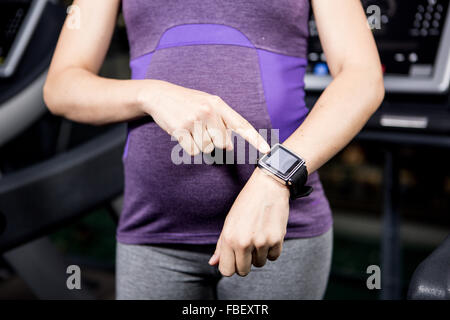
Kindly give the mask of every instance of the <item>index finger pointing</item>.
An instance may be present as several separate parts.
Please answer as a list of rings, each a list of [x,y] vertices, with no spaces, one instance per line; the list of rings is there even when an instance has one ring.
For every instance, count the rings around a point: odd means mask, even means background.
[[[226,105],[222,113],[222,117],[224,122],[227,127],[232,130],[238,134],[252,145],[258,150],[263,153],[266,153],[270,151],[270,146],[266,141],[249,122],[245,119],[238,113],[230,107]]]

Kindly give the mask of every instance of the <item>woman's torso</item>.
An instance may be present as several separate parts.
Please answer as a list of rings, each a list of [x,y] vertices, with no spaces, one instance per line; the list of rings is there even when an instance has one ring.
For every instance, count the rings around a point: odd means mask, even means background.
[[[272,142],[283,141],[302,123],[308,111],[304,104],[303,80],[306,64],[309,6],[308,0],[275,0],[219,1],[169,0],[163,1],[123,0],[123,8],[130,45],[132,79],[152,78],[203,91],[219,96],[258,129],[266,130],[268,140]],[[197,243],[214,243],[219,235],[224,219],[234,200],[254,169],[247,152],[245,164],[235,164],[243,159],[234,156],[234,164],[176,164],[172,162],[173,150],[177,143],[153,122],[147,118],[129,123],[129,133],[124,154],[125,178],[125,193],[124,206],[118,231],[118,240],[127,243],[159,243],[164,242]],[[308,181],[315,189],[311,196],[291,202],[287,237],[304,237],[318,235],[328,230],[331,224],[331,213],[317,174],[312,174]],[[235,152],[243,148],[235,146]]]

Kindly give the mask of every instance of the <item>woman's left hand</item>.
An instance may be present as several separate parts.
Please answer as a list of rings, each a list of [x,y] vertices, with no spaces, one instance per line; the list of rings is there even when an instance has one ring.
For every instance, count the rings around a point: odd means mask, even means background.
[[[219,264],[219,271],[225,276],[231,276],[236,273],[243,277],[249,273],[252,264],[258,267],[263,267],[267,260],[276,260],[281,253],[283,241],[286,231],[289,213],[289,189],[266,174],[261,169],[257,168],[236,199],[226,219],[214,253],[209,262],[212,266]]]

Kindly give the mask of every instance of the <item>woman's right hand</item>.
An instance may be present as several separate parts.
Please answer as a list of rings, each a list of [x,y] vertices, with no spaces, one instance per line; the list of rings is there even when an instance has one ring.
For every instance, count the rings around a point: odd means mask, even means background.
[[[78,17],[70,13],[61,32],[44,88],[44,99],[50,111],[57,115],[65,117],[73,121],[98,125],[132,120],[150,114],[160,127],[178,140],[183,148],[191,155],[197,155],[200,151],[211,152],[214,148],[231,149],[232,145],[230,129],[240,135],[264,154],[270,150],[268,144],[247,121],[218,97],[207,93],[182,87],[164,81],[151,79],[141,80],[123,80],[109,79],[97,76],[110,44],[120,8],[121,0],[74,0],[73,6],[78,8],[83,14]],[[73,19],[79,19],[80,28],[70,28]]]
[[[231,130],[240,135],[262,153],[267,153],[270,149],[269,145],[250,123],[223,101],[220,97],[196,90],[187,88],[163,81],[157,80],[151,80],[152,84],[151,88],[145,86],[138,94],[139,103],[145,113],[149,114],[160,127],[173,137],[177,139],[183,149],[191,155],[195,155],[201,152],[210,153],[216,147],[221,149],[232,150],[233,146],[231,136]]]

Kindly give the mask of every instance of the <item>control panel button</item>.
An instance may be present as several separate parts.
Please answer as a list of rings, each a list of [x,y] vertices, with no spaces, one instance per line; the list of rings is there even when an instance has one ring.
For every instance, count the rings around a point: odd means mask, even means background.
[[[317,63],[314,67],[314,71],[313,69],[314,74],[320,76],[324,76],[329,74],[329,70],[327,64],[325,63]]]

